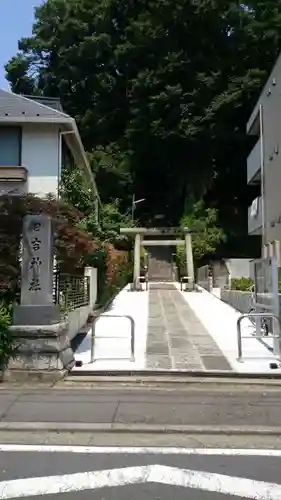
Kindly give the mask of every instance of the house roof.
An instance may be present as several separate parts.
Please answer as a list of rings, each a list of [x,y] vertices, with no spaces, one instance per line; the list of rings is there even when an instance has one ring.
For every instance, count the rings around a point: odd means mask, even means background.
[[[100,204],[101,204],[96,184],[94,175],[90,167],[88,159],[74,118],[53,106],[54,100],[50,98],[40,99],[19,95],[6,90],[0,89],[0,124],[22,124],[26,123],[55,124],[60,126],[63,135],[78,165],[83,168],[95,194]]]
[[[42,104],[49,107],[61,112],[64,112],[59,98],[43,96],[34,96],[24,95],[23,93],[23,97],[27,97],[26,98]]]
[[[39,102],[25,96],[12,93],[12,92],[0,89],[0,123],[3,121],[7,122],[11,121],[24,122],[43,122],[47,123],[51,121],[59,123],[63,122],[72,118],[63,112],[55,109],[41,102]]]

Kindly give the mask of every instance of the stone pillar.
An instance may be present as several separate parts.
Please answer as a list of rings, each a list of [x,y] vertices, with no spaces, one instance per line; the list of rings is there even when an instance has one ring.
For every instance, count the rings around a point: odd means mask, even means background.
[[[186,259],[187,275],[189,279],[189,283],[190,283],[193,289],[194,286],[194,265],[193,261],[192,244],[191,233],[186,231],[185,236],[185,243]]]
[[[138,289],[138,279],[140,275],[140,258],[141,254],[140,253],[141,247],[140,242],[141,244],[141,236],[138,232],[135,236],[134,255],[134,272],[133,277],[134,285],[135,289]]]
[[[98,270],[95,268],[90,267],[86,267],[84,270],[84,275],[85,277],[89,277],[90,285],[90,306],[91,310],[93,310],[96,303],[97,297],[97,274]]]
[[[59,308],[53,302],[53,267],[54,263],[53,250],[53,237],[52,218],[46,215],[39,214],[35,215],[28,215],[24,217],[23,226],[23,247],[21,277],[21,290],[20,305],[14,308],[14,312],[13,325],[19,325],[30,324],[37,325],[42,324],[46,325],[51,324],[58,323],[60,319],[60,315]]]
[[[14,308],[13,326],[10,328],[14,335],[17,348],[15,357],[10,361],[8,368],[8,375],[13,378],[22,378],[24,373],[40,373],[40,379],[43,373],[47,373],[48,377],[57,378],[66,369],[71,368],[74,364],[74,358],[68,334],[68,322],[60,320],[60,312],[59,305],[53,303],[53,263],[54,259],[53,252],[53,230],[51,217],[43,214],[25,215],[23,223],[23,247],[21,281],[21,295],[20,304]]]

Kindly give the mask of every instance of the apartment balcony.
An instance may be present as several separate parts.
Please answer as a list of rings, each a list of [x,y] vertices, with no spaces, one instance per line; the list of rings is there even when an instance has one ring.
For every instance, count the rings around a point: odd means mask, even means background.
[[[248,234],[251,235],[261,235],[262,233],[262,199],[263,198],[259,197],[254,200],[253,200],[252,204],[248,209]]]
[[[257,136],[260,134],[260,110],[259,103],[257,103],[248,121],[246,129],[248,135],[252,135]]]
[[[247,159],[247,180],[248,184],[255,184],[261,181],[261,161],[260,146],[261,148],[260,140],[258,140]]]

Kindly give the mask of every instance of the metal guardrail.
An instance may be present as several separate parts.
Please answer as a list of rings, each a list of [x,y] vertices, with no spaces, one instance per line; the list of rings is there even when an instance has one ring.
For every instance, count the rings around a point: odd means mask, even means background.
[[[271,333],[270,338],[277,339],[281,339],[280,334],[280,318],[272,313],[248,313],[240,316],[237,321],[237,337],[238,357],[238,361],[241,361],[242,357],[242,338],[244,339],[261,339],[265,338],[268,339],[269,337],[268,335],[261,335],[261,334],[254,336],[252,335],[248,336],[244,336],[242,337],[241,326],[242,320],[246,318],[266,318],[274,320],[277,323],[278,327],[278,334],[275,335]]]
[[[91,345],[91,363],[97,360],[94,356],[94,343],[95,339],[101,338],[106,339],[124,339],[124,336],[110,335],[111,336],[102,335],[96,336],[95,333],[96,325],[99,319],[107,317],[108,318],[126,318],[130,321],[131,329],[130,343],[131,351],[130,361],[132,362],[135,361],[135,322],[133,318],[129,315],[116,315],[104,314],[99,316],[94,320],[92,328]],[[127,359],[125,358],[113,358],[107,357],[109,358],[102,358],[102,360],[119,359]]]

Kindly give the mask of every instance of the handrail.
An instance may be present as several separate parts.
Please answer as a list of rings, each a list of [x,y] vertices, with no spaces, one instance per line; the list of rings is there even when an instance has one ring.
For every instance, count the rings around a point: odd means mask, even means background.
[[[241,361],[242,357],[242,338],[254,339],[257,339],[268,338],[268,335],[260,335],[260,334],[254,337],[253,335],[249,336],[244,336],[242,337],[241,326],[242,320],[246,318],[256,318],[256,317],[272,319],[275,320],[278,326],[278,334],[274,335],[274,334],[269,337],[274,338],[281,339],[280,334],[280,320],[278,316],[272,313],[247,313],[240,316],[237,321],[237,337],[238,357],[238,361]]]
[[[119,315],[103,314],[99,316],[93,321],[92,329],[91,342],[91,362],[92,364],[95,360],[96,361],[94,357],[94,339],[100,338],[117,339],[123,339],[126,337],[122,336],[118,336],[112,335],[108,336],[102,335],[96,336],[95,333],[96,324],[100,318],[125,318],[129,319],[131,327],[131,337],[130,341],[131,353],[130,360],[131,362],[135,361],[135,322],[131,315]],[[106,359],[113,359],[113,358],[102,358],[103,360]],[[118,359],[119,358],[115,358],[114,359]],[[126,358],[121,358],[124,359]]]

